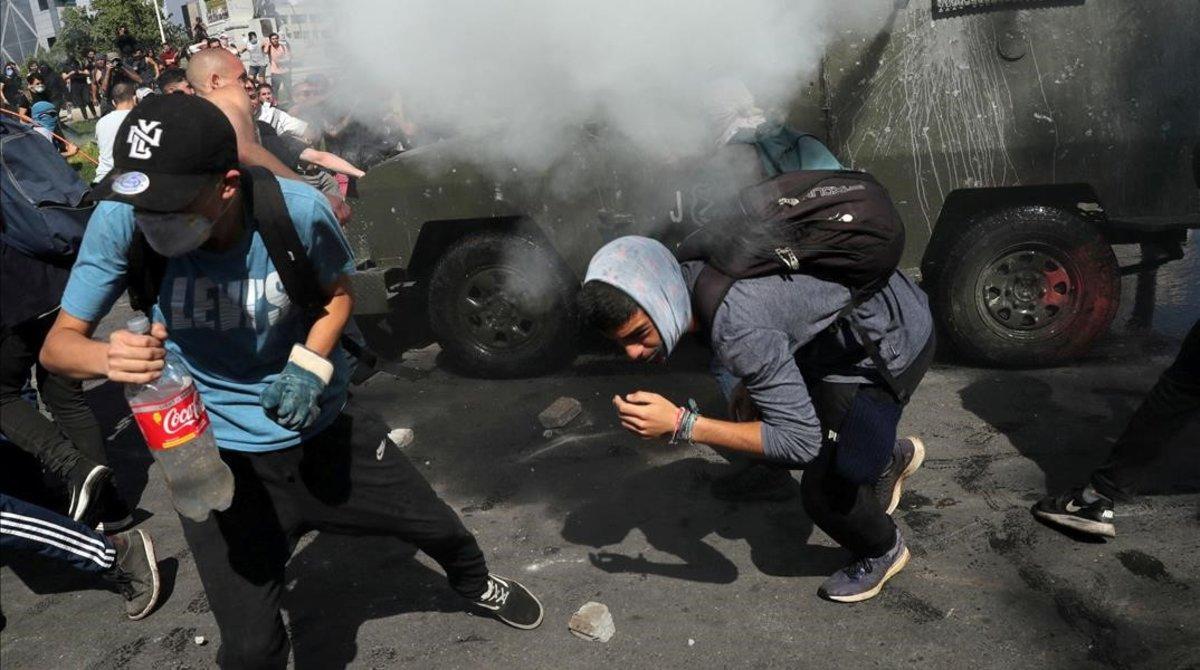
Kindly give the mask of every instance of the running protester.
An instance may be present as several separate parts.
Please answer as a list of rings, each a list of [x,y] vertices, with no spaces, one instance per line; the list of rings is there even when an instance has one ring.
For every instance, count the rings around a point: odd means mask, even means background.
[[[43,363],[54,372],[78,378],[106,378],[119,383],[145,383],[159,376],[165,355],[177,356],[195,379],[223,459],[235,475],[232,506],[201,521],[180,520],[222,637],[217,661],[224,667],[284,668],[291,648],[279,610],[286,563],[299,535],[309,530],[397,537],[423,550],[445,569],[451,586],[464,598],[517,628],[535,628],[542,620],[541,603],[520,584],[491,574],[475,538],[388,437],[384,423],[347,400],[349,365],[339,341],[353,305],[348,286],[354,258],[324,196],[294,180],[273,178],[326,299],[315,317],[289,299],[244,188],[233,127],[219,108],[197,96],[163,95],[136,106],[120,129],[113,174],[94,190],[99,200],[63,298],[63,308],[42,352]],[[89,338],[129,282],[146,278],[125,276],[136,232],[153,251],[167,258],[148,336],[118,330],[105,342]]]
[[[918,438],[895,439],[903,404],[875,371],[871,359],[839,317],[852,300],[849,288],[804,274],[775,275],[735,281],[716,311],[708,338],[720,363],[740,380],[739,394],[747,398],[733,423],[701,415],[696,407],[680,407],[660,395],[642,391],[612,398],[623,427],[641,437],[694,441],[787,468],[803,468],[802,499],[809,515],[832,539],[852,552],[855,560],[826,580],[818,593],[834,601],[853,602],[871,598],[908,562],[910,553],[890,514],[898,503],[904,480],[920,466],[925,450]],[[631,360],[665,361],[684,333],[700,331],[691,300],[703,262],[678,263],[666,246],[647,238],[630,236],[611,241],[593,256],[578,301],[582,317],[619,344]],[[928,367],[934,350],[932,324],[925,296],[906,276],[894,271],[886,285],[857,306],[848,317],[879,344],[891,372],[909,397]],[[779,468],[779,476],[760,482],[763,487],[776,487],[791,474]]]
[[[149,615],[157,605],[160,595],[160,581],[152,537],[143,530],[134,530],[108,536],[88,526],[46,509],[0,493],[0,545],[6,554],[12,552],[35,554],[55,560],[82,572],[99,576],[115,583],[125,602],[126,616],[134,621]]]
[[[1189,331],[1175,360],[1162,375],[1130,419],[1104,464],[1092,473],[1086,484],[1043,498],[1032,507],[1032,515],[1058,527],[1102,537],[1116,537],[1115,504],[1132,502],[1146,487],[1147,470],[1164,456],[1174,442],[1194,448],[1200,444],[1200,434],[1193,432],[1189,438],[1179,439],[1200,414],[1200,319]]]

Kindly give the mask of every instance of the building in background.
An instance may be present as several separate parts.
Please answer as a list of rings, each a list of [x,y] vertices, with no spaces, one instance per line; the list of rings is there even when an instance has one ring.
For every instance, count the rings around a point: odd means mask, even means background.
[[[216,37],[226,33],[237,46],[245,45],[247,32],[253,31],[263,38],[273,32],[278,32],[291,46],[295,58],[299,61],[321,56],[330,36],[333,24],[333,8],[335,4],[332,0],[176,0],[180,20],[190,29],[197,17],[201,18],[210,37]]]
[[[23,63],[28,59],[35,56],[39,49],[48,50],[55,42],[62,25],[61,11],[65,7],[87,7],[89,0],[0,0],[0,56],[3,60]]]

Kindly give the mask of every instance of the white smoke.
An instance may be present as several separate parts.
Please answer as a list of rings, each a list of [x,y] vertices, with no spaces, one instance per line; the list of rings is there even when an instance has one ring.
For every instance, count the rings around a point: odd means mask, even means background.
[[[478,157],[544,169],[568,149],[572,130],[586,123],[600,123],[632,140],[639,148],[662,155],[681,155],[713,143],[718,130],[705,105],[717,80],[738,80],[754,93],[759,107],[783,106],[817,70],[824,50],[836,28],[888,13],[889,0],[479,0],[309,0],[327,3],[337,21],[331,53],[346,53],[333,75],[351,81],[356,95],[342,98],[349,109],[358,104],[357,95],[380,100],[396,94],[416,120],[454,133],[475,130],[488,139],[472,147]]]

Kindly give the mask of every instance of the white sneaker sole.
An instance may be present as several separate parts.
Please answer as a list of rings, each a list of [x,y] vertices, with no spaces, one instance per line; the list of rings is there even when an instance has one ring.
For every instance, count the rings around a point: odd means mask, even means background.
[[[905,480],[916,472],[921,466],[925,458],[925,449],[922,441],[913,435],[902,439],[908,439],[914,444],[914,454],[913,459],[905,469],[899,476],[896,483],[893,488],[892,496],[889,504],[885,511],[886,515],[892,515],[897,508],[903,493],[903,488]]]
[[[903,552],[898,560],[891,566],[877,585],[871,589],[861,593],[844,596],[834,596],[827,594],[821,594],[830,600],[843,603],[851,603],[864,601],[872,598],[879,594],[886,583],[906,566],[910,558],[910,553],[906,545]]]
[[[1112,538],[1116,537],[1115,524],[1084,519],[1067,514],[1057,514],[1034,509],[1033,514],[1038,517],[1054,524],[1089,534]]]
[[[130,620],[139,620],[149,615],[155,608],[160,597],[161,583],[157,562],[156,554],[152,540],[149,535],[142,530],[134,531],[140,535],[146,550],[147,557],[150,566],[152,578],[152,592],[150,601],[142,611],[134,615],[127,615]]]
[[[70,504],[71,518],[75,521],[79,522],[85,517],[93,501],[93,497],[97,492],[104,479],[112,477],[112,472],[109,467],[97,465],[89,473],[80,489],[79,498],[72,500]]]

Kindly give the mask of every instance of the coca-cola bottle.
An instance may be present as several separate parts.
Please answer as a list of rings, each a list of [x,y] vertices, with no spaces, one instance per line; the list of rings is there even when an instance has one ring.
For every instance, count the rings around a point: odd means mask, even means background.
[[[188,518],[198,522],[206,519],[212,510],[225,510],[231,505],[234,488],[233,475],[221,458],[211,430],[208,416],[192,378],[185,366],[172,355],[168,353],[160,378],[147,384],[127,384],[125,390],[126,398],[147,445],[164,472],[176,510]],[[148,334],[150,329],[149,319],[138,315],[127,322],[127,330],[139,334]]]

